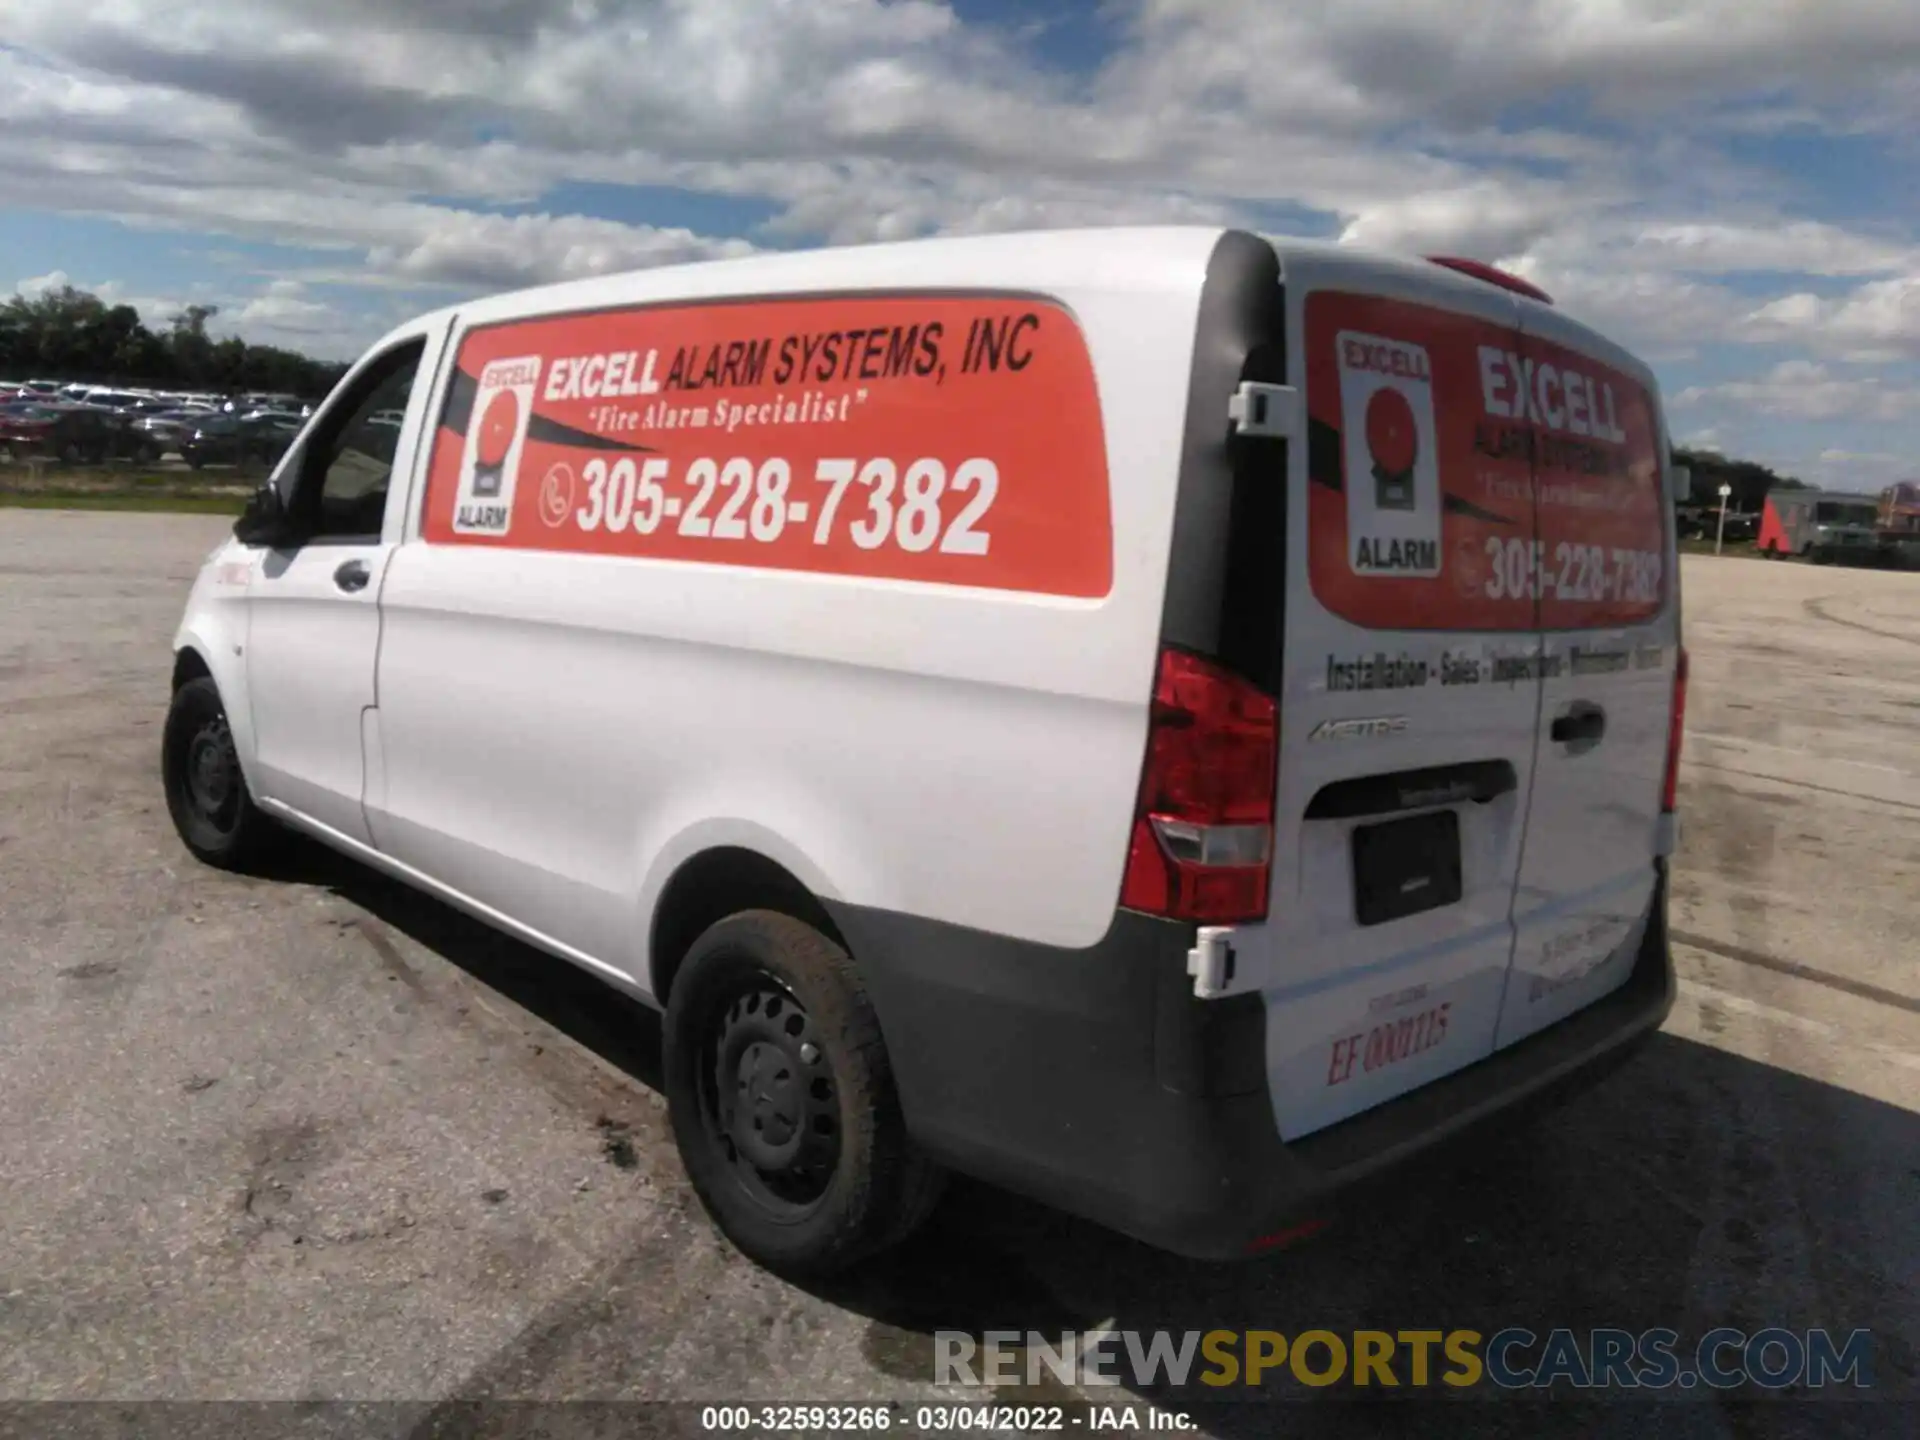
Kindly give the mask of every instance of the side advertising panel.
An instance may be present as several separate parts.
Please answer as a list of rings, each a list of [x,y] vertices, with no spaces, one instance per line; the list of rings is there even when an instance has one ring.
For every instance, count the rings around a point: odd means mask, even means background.
[[[1588,628],[1636,622],[1658,613],[1662,597],[1662,517],[1657,432],[1651,398],[1635,378],[1542,340],[1521,341],[1511,328],[1438,308],[1380,297],[1328,291],[1309,296],[1306,309],[1310,420],[1310,572],[1315,596],[1333,614],[1367,628],[1478,631]]]
[[[427,541],[746,566],[1099,598],[1111,589],[1113,563],[1107,456],[1094,371],[1081,331],[1064,307],[1020,297],[828,297],[637,307],[482,326],[465,334],[431,457],[423,532]]]

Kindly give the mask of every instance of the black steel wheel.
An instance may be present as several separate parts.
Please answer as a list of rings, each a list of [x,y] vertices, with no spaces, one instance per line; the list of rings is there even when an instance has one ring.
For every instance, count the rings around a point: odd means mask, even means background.
[[[728,1158],[739,1186],[770,1214],[798,1220],[818,1206],[828,1191],[841,1154],[838,1096],[830,1065],[806,1011],[790,990],[768,974],[757,984],[748,982],[711,1026],[702,1054],[701,1120],[705,1142]]]
[[[675,1138],[696,1191],[715,1222],[744,1254],[773,1270],[820,1274],[842,1269],[906,1237],[930,1211],[939,1194],[941,1174],[908,1137],[880,1028],[854,963],[845,950],[805,922],[771,911],[746,911],[717,923],[695,941],[672,986],[665,1027],[665,1086]]]
[[[224,869],[246,869],[263,857],[278,833],[272,823],[255,805],[245,781],[226,712],[213,680],[200,676],[177,689],[169,709],[162,742],[162,778],[169,814],[181,839],[198,859]]]

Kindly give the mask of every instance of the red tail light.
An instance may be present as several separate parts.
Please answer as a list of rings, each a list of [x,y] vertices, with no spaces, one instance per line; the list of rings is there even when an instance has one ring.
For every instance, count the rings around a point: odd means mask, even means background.
[[[1689,668],[1687,651],[1682,645],[1677,651],[1662,803],[1663,812],[1673,812],[1676,807],[1677,777],[1683,737],[1684,717]]]
[[[1264,919],[1268,904],[1278,739],[1275,701],[1246,681],[1199,657],[1169,650],[1161,653],[1152,705],[1146,758],[1121,895],[1122,906],[1171,918],[1221,924]]]

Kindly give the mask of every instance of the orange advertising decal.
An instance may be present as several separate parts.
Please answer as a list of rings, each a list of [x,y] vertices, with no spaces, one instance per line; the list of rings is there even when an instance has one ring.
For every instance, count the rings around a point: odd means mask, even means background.
[[[1310,429],[1309,567],[1315,596],[1332,612],[1366,628],[1505,631],[1602,627],[1642,621],[1658,613],[1664,594],[1664,519],[1655,411],[1647,390],[1629,375],[1551,342],[1475,317],[1380,297],[1320,291],[1309,298],[1306,311]]]
[[[1104,432],[1091,360],[1076,322],[1064,308],[1022,297],[796,299],[629,308],[483,326],[465,335],[431,457],[423,530],[427,541],[727,564],[1090,597],[1105,596],[1112,583],[1112,538]]]

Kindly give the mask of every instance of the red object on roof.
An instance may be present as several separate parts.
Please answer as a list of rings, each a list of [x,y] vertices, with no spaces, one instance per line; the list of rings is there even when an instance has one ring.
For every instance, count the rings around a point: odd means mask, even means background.
[[[1549,305],[1554,303],[1550,295],[1524,279],[1486,263],[1468,258],[1436,255],[1426,257],[1430,262]]]

